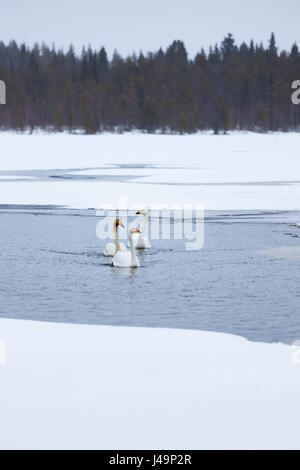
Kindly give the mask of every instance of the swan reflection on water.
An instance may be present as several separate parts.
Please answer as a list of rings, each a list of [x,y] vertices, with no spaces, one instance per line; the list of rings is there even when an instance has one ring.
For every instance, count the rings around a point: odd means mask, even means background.
[[[113,266],[112,272],[112,276],[114,280],[119,278],[129,278],[130,281],[133,281],[139,274],[139,270],[133,267],[119,269]]]

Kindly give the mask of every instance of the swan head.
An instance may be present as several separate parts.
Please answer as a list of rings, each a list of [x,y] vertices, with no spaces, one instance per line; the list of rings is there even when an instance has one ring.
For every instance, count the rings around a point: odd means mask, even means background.
[[[129,230],[129,234],[131,234],[131,235],[135,233],[141,233],[139,229],[135,227],[130,227]]]
[[[121,227],[125,227],[121,220],[122,219],[117,218],[115,221],[115,223],[116,227],[121,226]]]
[[[145,208],[136,212],[136,215],[142,215],[140,214],[144,215],[148,215],[148,211],[147,208]]]

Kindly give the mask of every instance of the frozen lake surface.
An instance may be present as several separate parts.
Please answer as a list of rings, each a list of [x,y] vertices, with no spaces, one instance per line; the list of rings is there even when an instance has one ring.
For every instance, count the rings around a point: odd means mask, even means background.
[[[1,205],[0,210],[1,261],[0,288],[0,317],[60,322],[161,327],[208,330],[237,334],[255,341],[290,343],[300,338],[300,317],[299,312],[300,228],[294,224],[300,220],[300,212],[234,211],[207,211],[205,221],[205,244],[203,249],[197,252],[185,251],[185,241],[163,240],[153,240],[151,250],[139,253],[141,269],[118,269],[110,266],[111,259],[101,256],[105,242],[96,238],[96,226],[99,220],[94,210],[76,210],[47,206]]]
[[[120,196],[126,196],[129,205],[137,203],[148,207],[155,203],[178,204],[203,204],[207,210],[300,210],[300,182],[299,133],[279,133],[269,134],[235,133],[225,136],[202,134],[180,136],[168,135],[150,135],[131,133],[122,135],[104,134],[93,136],[57,134],[22,135],[11,133],[0,133],[0,142],[2,150],[0,156],[0,204],[52,205],[84,209],[100,207],[102,203],[112,203],[116,208]]]
[[[130,134],[119,135],[105,134],[94,136],[55,134],[20,135],[12,133],[1,133],[0,176],[0,232],[1,236],[0,315],[4,317],[63,322],[201,329],[237,334],[256,341],[280,341],[288,343],[300,339],[299,292],[300,233],[300,184],[299,133],[252,134],[236,133],[226,136],[199,134],[185,136]],[[120,270],[109,265],[110,260],[101,256],[105,242],[96,237],[96,208],[108,203],[117,208],[121,197],[127,197],[129,206],[150,207],[156,204],[203,204],[206,212],[204,249],[198,252],[186,252],[185,241],[153,240],[151,250],[140,254],[141,268],[137,270]]]

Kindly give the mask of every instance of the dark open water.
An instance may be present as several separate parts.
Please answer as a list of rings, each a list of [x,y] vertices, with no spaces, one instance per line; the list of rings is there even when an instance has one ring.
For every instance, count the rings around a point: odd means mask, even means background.
[[[185,252],[184,241],[162,240],[152,242],[152,250],[139,254],[141,269],[116,269],[109,265],[110,259],[103,257],[101,253],[105,242],[98,239],[95,232],[98,219],[93,211],[80,211],[46,207],[0,206],[1,267],[0,278],[0,316],[5,317],[60,322],[181,328],[210,330],[241,335],[251,340],[269,342],[278,341],[289,343],[300,338],[300,289],[299,285],[300,263],[300,227],[294,226],[294,222],[300,222],[300,214],[295,212],[212,212],[206,213],[205,228],[205,247],[199,252]],[[276,254],[272,250],[261,255],[260,250],[274,249]]]

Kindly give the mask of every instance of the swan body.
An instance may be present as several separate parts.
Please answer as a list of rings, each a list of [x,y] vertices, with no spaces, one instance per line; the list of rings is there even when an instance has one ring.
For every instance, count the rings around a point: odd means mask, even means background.
[[[124,226],[120,219],[116,219],[113,227],[114,229],[115,243],[109,242],[106,245],[103,252],[103,255],[107,257],[114,257],[117,252],[125,252],[128,250],[127,249],[124,243],[120,243],[119,241],[118,232],[118,227],[120,226],[124,227]]]
[[[116,252],[116,246],[114,243],[110,242],[108,242],[105,247],[103,253],[103,255],[107,257],[111,257],[115,256]],[[127,248],[123,242],[119,243],[121,253],[122,252],[126,252],[127,250]]]
[[[133,239],[134,247],[137,249],[146,249],[151,248],[151,245],[148,239],[147,233],[148,221],[148,211],[145,207],[145,209],[141,210],[136,213],[137,215],[141,214],[144,215],[144,224],[143,228],[139,234],[135,233],[133,235]]]
[[[151,248],[151,245],[148,239],[149,238],[144,238],[140,236],[136,236],[134,240],[136,250],[137,249],[146,249]]]
[[[135,228],[130,228],[128,232],[130,248],[130,252],[128,251],[124,252],[118,251],[115,255],[112,262],[113,266],[121,268],[135,268],[140,266],[139,260],[136,256],[135,251],[133,239],[133,234],[136,233],[140,233],[138,229],[134,227]]]

